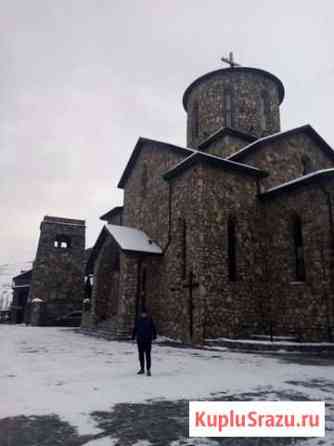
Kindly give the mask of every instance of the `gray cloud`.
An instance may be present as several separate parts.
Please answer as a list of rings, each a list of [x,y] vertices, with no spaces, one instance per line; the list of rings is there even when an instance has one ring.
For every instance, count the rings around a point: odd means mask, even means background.
[[[0,200],[1,206],[0,249],[0,263],[32,259],[35,253],[41,219],[46,214],[83,218],[87,220],[87,246],[93,243],[101,226],[97,217],[122,200],[122,192],[116,189],[117,182],[138,137],[145,136],[185,144],[186,121],[181,102],[183,91],[196,77],[220,66],[220,57],[233,50],[240,64],[268,69],[282,79],[286,89],[286,98],[282,108],[282,124],[285,129],[310,121],[329,143],[334,143],[331,112],[334,66],[330,51],[333,38],[333,30],[330,22],[333,12],[332,2],[323,0],[320,5],[310,1],[279,2],[259,0],[255,2],[235,1],[182,1],[58,0],[2,1],[0,23],[2,34],[0,38],[1,63],[0,78]]]

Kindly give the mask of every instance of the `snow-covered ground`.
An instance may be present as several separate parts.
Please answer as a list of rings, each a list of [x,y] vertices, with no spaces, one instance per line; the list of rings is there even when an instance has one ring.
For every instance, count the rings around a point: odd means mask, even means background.
[[[96,411],[111,411],[118,403],[143,403],[152,404],[156,401],[174,401],[194,399],[226,398],[243,399],[301,399],[326,400],[329,419],[327,424],[328,432],[324,443],[320,443],[323,439],[310,440],[307,445],[334,444],[334,413],[334,361],[294,356],[282,355],[271,356],[225,351],[187,349],[158,345],[153,346],[152,378],[137,375],[137,355],[135,343],[108,341],[86,336],[67,328],[35,327],[0,325],[0,419],[22,415],[33,416],[54,414],[78,428],[79,435],[96,434],[101,431],[95,424],[91,414]],[[109,437],[88,441],[87,446],[112,445]],[[193,442],[190,444],[219,444],[213,440],[203,443]],[[188,444],[180,441],[168,444]]]
[[[24,271],[26,271],[32,268],[32,262],[19,262],[21,263],[7,264],[1,264],[0,267],[0,311],[9,309],[10,305],[12,301],[12,278]]]

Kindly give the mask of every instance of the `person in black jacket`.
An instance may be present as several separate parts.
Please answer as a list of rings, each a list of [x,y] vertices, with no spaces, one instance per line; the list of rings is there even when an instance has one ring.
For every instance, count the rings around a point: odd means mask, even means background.
[[[140,316],[137,320],[134,328],[132,338],[137,340],[138,352],[139,355],[140,369],[137,375],[144,374],[145,370],[145,357],[146,359],[146,364],[147,376],[151,376],[151,352],[152,340],[156,339],[156,329],[152,318],[148,316],[148,314],[144,308],[141,312]]]

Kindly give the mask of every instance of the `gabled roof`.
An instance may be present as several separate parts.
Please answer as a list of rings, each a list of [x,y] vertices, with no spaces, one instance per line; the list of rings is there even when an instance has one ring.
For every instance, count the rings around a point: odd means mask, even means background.
[[[216,156],[192,149],[178,146],[163,142],[148,139],[140,137],[138,141],[119,182],[118,187],[123,189],[139,155],[143,143],[152,145],[157,148],[164,150],[168,149],[179,152],[187,157],[163,175],[166,180],[170,178],[182,170],[183,171],[195,162],[202,161],[219,167],[223,167],[237,170],[246,174],[261,176],[267,176],[267,173],[256,168]]]
[[[258,195],[261,199],[265,199],[270,198],[282,193],[289,192],[303,186],[316,183],[319,183],[325,180],[334,179],[334,168],[329,169],[325,169],[316,171],[295,179],[272,188]]]
[[[123,206],[118,206],[111,209],[111,210],[101,216],[100,215],[100,220],[107,221],[109,221],[111,218],[120,213],[123,211]]]
[[[13,278],[14,283],[17,281],[21,283],[22,286],[22,283],[20,282],[28,283],[30,284],[32,276],[32,271],[31,269],[27,271],[23,271],[19,274],[14,277]]]
[[[94,263],[107,237],[112,237],[113,239],[121,250],[126,253],[136,253],[148,255],[161,255],[163,254],[162,250],[157,243],[150,239],[143,231],[133,228],[122,226],[106,224],[101,231],[94,246],[91,251],[86,267],[86,274],[92,274],[94,270]]]
[[[237,130],[230,127],[223,127],[211,135],[199,145],[199,149],[204,151],[207,147],[218,139],[226,135],[239,137],[239,138],[249,142],[254,142],[257,138],[257,137],[248,133]]]
[[[226,158],[235,161],[242,159],[246,155],[253,152],[267,144],[269,142],[275,142],[290,136],[300,133],[306,133],[318,143],[320,148],[334,159],[334,151],[324,139],[315,131],[311,125],[307,124],[302,126],[291,129],[287,131],[276,133],[259,139],[243,148],[237,152]]]
[[[169,150],[176,151],[185,155],[186,156],[194,152],[192,149],[182,147],[163,142],[140,137],[137,142],[128,162],[119,182],[118,185],[119,188],[124,188],[127,180],[133,168],[140,153],[141,149],[144,144],[151,145],[157,148],[164,150]]]
[[[266,172],[250,166],[232,161],[216,156],[208,154],[201,152],[195,152],[184,160],[183,160],[171,169],[166,172],[163,176],[164,180],[169,180],[174,177],[183,172],[195,164],[199,162],[206,163],[225,170],[231,170],[236,171],[243,174],[252,176],[263,177],[268,175]]]

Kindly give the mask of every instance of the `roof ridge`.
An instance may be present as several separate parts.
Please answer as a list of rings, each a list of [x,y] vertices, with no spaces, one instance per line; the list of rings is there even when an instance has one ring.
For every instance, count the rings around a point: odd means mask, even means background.
[[[260,138],[244,147],[240,150],[226,158],[232,160],[239,157],[246,153],[246,154],[251,150],[249,149],[260,147],[264,143],[268,141],[277,139],[278,138],[283,137],[287,135],[297,133],[303,131],[309,132],[318,143],[320,148],[325,151],[334,158],[334,150],[310,124],[306,124],[281,132],[279,132]]]
[[[309,128],[313,130],[314,130],[310,124],[306,124],[296,127],[283,131],[278,132],[268,135],[262,137],[256,140],[234,153],[227,157],[227,159],[233,159],[233,158],[242,154],[258,144],[262,143],[267,141],[296,131],[305,129]]]
[[[139,137],[132,152],[120,179],[118,185],[119,188],[124,188],[126,181],[139,154],[142,144],[145,143],[168,147],[172,149],[191,153],[195,150],[187,147],[175,145],[171,143],[166,142],[147,138],[143,137]]]
[[[248,139],[253,141],[257,139],[257,137],[256,136],[246,132],[227,126],[223,126],[209,136],[203,141],[199,144],[198,148],[203,148],[210,144],[210,142],[216,138],[221,134],[226,133],[234,133],[243,136]]]
[[[273,187],[259,194],[260,197],[266,197],[271,195],[275,193],[288,188],[291,186],[293,186],[301,184],[306,183],[313,178],[318,177],[324,176],[328,176],[328,174],[334,174],[334,166],[333,168],[323,169],[318,170],[311,172],[310,173],[281,184]]]
[[[173,176],[173,172],[175,173],[185,165],[191,162],[197,158],[201,158],[208,161],[211,160],[226,166],[235,168],[243,171],[247,171],[250,173],[257,174],[261,176],[267,176],[267,172],[252,166],[223,158],[215,155],[210,154],[200,151],[195,151],[194,153],[182,160],[163,174],[163,178],[167,180],[168,179]]]

